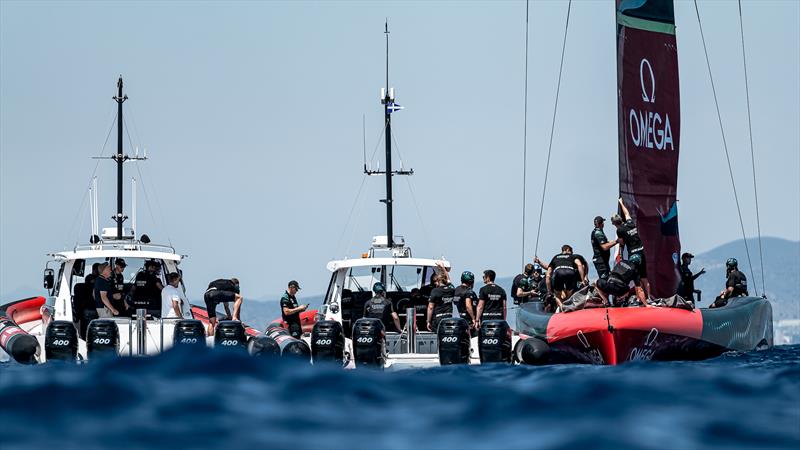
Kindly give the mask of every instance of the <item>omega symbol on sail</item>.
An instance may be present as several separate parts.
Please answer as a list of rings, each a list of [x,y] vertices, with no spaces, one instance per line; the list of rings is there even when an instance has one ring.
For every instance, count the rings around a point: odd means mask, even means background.
[[[649,110],[655,108],[656,90],[656,80],[652,64],[644,57],[640,62],[639,71],[643,102],[642,109],[631,108],[629,114],[629,132],[632,143],[640,149],[675,150],[668,112],[662,116],[658,111]]]

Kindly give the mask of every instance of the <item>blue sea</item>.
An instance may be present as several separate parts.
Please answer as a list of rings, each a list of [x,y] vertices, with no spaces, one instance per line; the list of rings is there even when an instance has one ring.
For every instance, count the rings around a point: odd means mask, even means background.
[[[746,354],[728,354],[703,362],[659,363],[635,363],[614,367],[568,365],[544,367],[493,365],[385,372],[366,370],[346,371],[334,366],[314,366],[296,360],[256,359],[242,354],[179,349],[154,358],[122,358],[79,365],[0,365],[0,448],[47,448],[70,449],[99,448],[224,448],[228,449],[377,448],[419,449],[626,448],[664,449],[737,448],[798,448],[800,444],[800,346],[781,346],[769,351]]]

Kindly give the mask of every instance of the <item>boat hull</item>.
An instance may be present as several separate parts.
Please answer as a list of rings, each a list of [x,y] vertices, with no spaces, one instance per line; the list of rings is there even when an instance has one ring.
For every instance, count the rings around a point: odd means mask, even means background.
[[[519,333],[529,339],[538,339],[547,344],[547,352],[538,352],[536,361],[521,359],[525,362],[541,364],[578,363],[614,365],[631,361],[654,360],[660,361],[701,360],[717,356],[727,351],[750,351],[773,347],[772,307],[766,299],[750,297],[733,298],[724,308],[687,310],[671,308],[602,308],[586,309],[569,313],[551,314],[543,312],[538,304],[524,304],[516,316]]]

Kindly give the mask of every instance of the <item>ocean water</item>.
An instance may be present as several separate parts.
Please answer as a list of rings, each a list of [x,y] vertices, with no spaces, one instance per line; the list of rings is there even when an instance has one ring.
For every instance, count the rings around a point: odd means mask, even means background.
[[[446,367],[381,373],[373,370],[346,371],[332,366],[313,366],[300,361],[252,358],[244,355],[211,351],[176,350],[154,358],[123,358],[80,365],[0,366],[0,448],[140,448],[163,449],[186,448],[331,448],[500,449],[535,448],[635,448],[658,449],[687,448],[798,448],[800,444],[800,346],[784,346],[763,352],[725,355],[704,362],[636,363],[615,367],[569,365],[544,367],[495,365]]]

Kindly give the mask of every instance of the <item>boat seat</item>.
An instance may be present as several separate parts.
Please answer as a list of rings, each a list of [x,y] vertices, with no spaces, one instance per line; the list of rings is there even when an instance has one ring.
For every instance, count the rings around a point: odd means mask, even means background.
[[[95,307],[94,294],[90,286],[85,283],[77,283],[73,288],[73,318],[78,324],[78,330],[81,337],[85,339],[87,326],[92,319],[96,318],[97,314]]]

